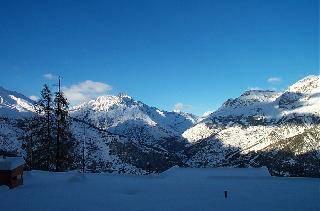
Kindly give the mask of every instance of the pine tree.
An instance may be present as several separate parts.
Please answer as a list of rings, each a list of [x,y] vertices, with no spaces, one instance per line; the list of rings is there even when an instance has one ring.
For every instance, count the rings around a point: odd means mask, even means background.
[[[75,148],[75,142],[72,136],[70,129],[70,119],[68,109],[69,105],[68,101],[64,95],[60,88],[60,77],[59,79],[59,88],[55,95],[54,103],[55,105],[55,134],[56,138],[55,147],[55,165],[56,163],[55,170],[58,171],[64,171],[72,168],[72,165],[74,157],[73,149]]]
[[[35,136],[34,132],[37,125],[33,123],[35,123],[35,117],[32,117],[32,118],[24,120],[25,124],[23,125],[23,129],[26,131],[23,136],[22,138],[23,140],[22,144],[22,148],[25,150],[26,156],[25,155],[26,167],[29,171],[30,170],[34,169],[34,150],[35,140]]]
[[[23,147],[26,152],[26,157],[28,168],[33,169],[50,170],[52,165],[52,151],[51,147],[52,143],[52,119],[53,115],[52,100],[52,95],[50,90],[48,86],[44,84],[44,88],[41,92],[41,98],[35,105],[36,115],[29,119],[25,127],[26,132],[24,136]]]
[[[52,143],[52,126],[53,110],[53,106],[52,95],[51,91],[47,85],[45,84],[43,89],[41,92],[41,100],[37,103],[40,107],[43,114],[43,118],[45,119],[44,124],[45,129],[44,138],[44,143],[46,150],[46,155],[47,163],[46,161],[47,169],[49,171],[52,167],[52,149],[51,151]]]
[[[70,123],[71,125],[68,109],[69,103],[60,88],[60,78],[59,81],[59,88],[55,95],[54,101],[52,98],[52,94],[49,88],[46,84],[41,92],[41,99],[35,104],[36,115],[26,121],[25,128],[25,133],[23,139],[23,147],[26,153],[27,168],[32,169],[63,171],[75,168],[77,164],[74,162],[76,159],[75,150],[77,141],[74,139],[70,130]]]

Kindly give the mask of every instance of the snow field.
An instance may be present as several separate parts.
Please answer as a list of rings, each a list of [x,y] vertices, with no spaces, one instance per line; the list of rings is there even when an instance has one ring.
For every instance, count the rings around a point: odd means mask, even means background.
[[[320,210],[319,202],[320,180],[307,178],[287,178],[269,177],[265,169],[234,170],[230,169],[224,170],[182,169],[174,168],[160,175],[138,176],[110,174],[82,174],[77,172],[59,173],[52,173],[37,171],[27,172],[25,176],[25,185],[9,191],[5,186],[0,186],[0,210],[31,210],[35,211],[58,210]],[[224,198],[224,190],[228,190],[228,198]]]

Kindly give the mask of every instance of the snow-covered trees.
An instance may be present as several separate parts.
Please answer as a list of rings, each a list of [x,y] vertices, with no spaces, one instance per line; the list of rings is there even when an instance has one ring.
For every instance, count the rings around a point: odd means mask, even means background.
[[[37,107],[38,109],[38,114],[42,115],[41,119],[45,120],[38,123],[40,125],[44,124],[43,125],[43,143],[46,153],[45,154],[46,162],[45,160],[47,170],[50,170],[52,166],[51,165],[53,157],[52,156],[52,149],[51,151],[52,145],[52,131],[53,111],[52,94],[50,89],[49,89],[48,85],[45,84],[43,89],[41,92],[41,98],[39,102]]]
[[[51,170],[52,166],[52,145],[53,135],[52,131],[53,113],[52,95],[51,91],[47,85],[44,86],[41,92],[41,97],[39,101],[35,104],[35,108],[36,114],[30,119],[28,119],[25,128],[27,132],[25,133],[24,138],[23,146],[27,154],[26,159],[28,167],[32,169]]]
[[[28,120],[25,126],[27,131],[24,137],[23,146],[26,152],[26,158],[27,164],[30,169],[38,169],[50,171],[54,170],[57,171],[64,171],[72,168],[74,157],[73,150],[76,142],[75,141],[70,130],[70,120],[68,110],[68,106],[69,104],[63,93],[60,89],[56,92],[53,100],[51,91],[47,85],[44,86],[41,92],[41,98],[35,105],[36,114],[32,118]]]
[[[68,169],[72,165],[74,157],[73,151],[75,142],[73,138],[72,139],[72,134],[70,130],[70,121],[68,109],[69,104],[66,98],[63,93],[60,89],[60,80],[59,83],[59,90],[55,94],[54,104],[55,124],[55,134],[56,138],[55,151],[55,171],[63,171]]]

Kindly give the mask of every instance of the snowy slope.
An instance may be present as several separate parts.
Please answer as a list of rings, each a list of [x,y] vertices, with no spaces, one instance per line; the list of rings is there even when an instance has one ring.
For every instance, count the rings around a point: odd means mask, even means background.
[[[310,76],[298,81],[283,92],[277,92],[266,90],[250,90],[245,92],[239,97],[235,99],[229,99],[216,111],[212,113],[209,117],[203,120],[202,122],[213,121],[217,121],[218,124],[226,124],[234,122],[235,122],[236,118],[238,122],[244,124],[249,124],[253,122],[258,123],[270,123],[290,115],[291,114],[307,114],[320,115],[320,76]]]
[[[229,99],[217,110],[206,117],[198,118],[192,115],[180,112],[169,112],[160,110],[133,99],[129,96],[123,94],[115,96],[102,96],[74,107],[71,110],[73,135],[78,142],[77,149],[80,157],[82,153],[82,145],[84,138],[86,143],[87,170],[96,172],[105,171],[113,171],[136,174],[144,174],[149,171],[161,172],[175,165],[183,165],[193,167],[240,166],[251,166],[258,167],[264,165],[268,166],[273,175],[320,176],[317,171],[320,155],[319,127],[320,121],[320,83],[319,76],[308,76],[289,87],[282,92],[255,90],[246,91],[236,99]],[[14,154],[21,154],[21,138],[24,133],[24,118],[30,116],[33,108],[31,100],[21,94],[1,88],[0,121],[0,152],[6,152]],[[273,167],[270,163],[278,163]]]
[[[0,88],[0,115],[1,117],[12,118],[20,118],[29,116],[33,111],[34,113],[34,108],[33,106],[34,102],[30,99],[23,95],[19,93],[7,90],[1,87]]]
[[[71,111],[72,133],[78,143],[77,148],[79,158],[73,166],[80,166],[80,161],[82,153],[83,140],[85,140],[86,160],[87,171],[99,172],[103,171],[128,173],[137,174],[145,174],[146,170],[155,171],[162,171],[178,163],[180,159],[167,148],[174,149],[180,146],[180,134],[195,121],[194,116],[187,114],[162,111],[139,102],[135,101],[127,95],[120,95],[118,96],[101,96],[95,101],[88,102],[76,107]],[[24,127],[33,113],[33,101],[18,93],[6,90],[2,88],[1,92],[0,123],[0,153],[23,155],[22,144],[22,138],[26,131]]]
[[[306,153],[311,151],[320,152],[320,140],[318,136],[311,137],[304,132],[314,128],[317,130],[320,123],[320,76],[309,76],[294,84],[283,92],[279,93],[271,91],[255,90],[247,91],[239,97],[235,99],[230,99],[223,104],[217,111],[213,112],[210,116],[183,133],[183,137],[187,139],[192,144],[190,148],[186,149],[187,157],[185,161],[188,166],[203,166],[205,167],[232,164],[236,164],[232,161],[240,154],[242,159],[247,154],[252,152],[261,153],[270,150],[270,146],[273,146],[273,154],[277,154],[274,150],[281,150],[279,143],[284,140],[288,140],[292,137],[297,137],[301,136],[305,141],[299,145],[300,149],[294,149]],[[250,160],[242,161],[242,163],[238,160],[237,165],[250,165]]]
[[[183,136],[191,142],[193,142],[217,133],[225,128],[236,124],[242,126],[254,126],[261,125],[265,126],[283,123],[293,118],[301,120],[303,124],[313,123],[314,119],[320,115],[320,76],[308,76],[291,86],[285,91],[281,93],[277,93],[272,91],[254,90],[247,91],[237,98],[228,100],[216,111],[196,125],[183,133]]]
[[[185,143],[181,136],[182,133],[196,122],[197,118],[193,115],[180,112],[169,112],[160,110],[133,99],[127,95],[121,94],[116,96],[110,95],[98,97],[96,100],[92,100],[71,108],[71,116],[76,119],[84,122],[108,133],[112,135],[121,137],[121,141],[115,141],[109,144],[108,149],[111,153],[116,154],[124,161],[129,164],[133,165],[145,170],[158,171],[162,171],[174,165],[181,163],[180,159],[174,152],[182,149]]]
[[[23,133],[23,131],[19,126],[19,120],[13,119],[15,120],[0,117],[0,155],[2,151],[3,152],[11,153],[16,154],[20,154],[21,152],[21,141],[19,141],[19,137],[22,137]]]
[[[183,113],[162,111],[156,108],[148,106],[142,102],[136,101],[129,96],[121,94],[123,95],[111,96],[113,95],[105,96],[101,96],[96,99],[71,108],[71,115],[78,119],[85,119],[85,121],[102,129],[106,129],[112,133],[119,134],[134,138],[141,142],[148,144],[153,144],[168,139],[179,139],[180,135],[187,129],[189,128],[196,122],[197,118],[193,115]]]
[[[122,160],[117,153],[112,153],[110,148],[113,142],[119,142],[124,141],[122,137],[112,135],[86,124],[82,122],[73,121],[71,125],[71,129],[73,136],[78,142],[77,149],[79,157],[78,161],[77,166],[82,166],[81,160],[82,158],[83,148],[84,146],[85,164],[85,171],[90,172],[120,172],[130,174],[145,174],[145,171]]]
[[[265,170],[257,169],[173,169],[158,176],[154,175],[141,176],[106,174],[81,174],[76,172],[58,173],[34,171],[25,173],[24,180],[24,185],[10,191],[5,186],[0,186],[0,210],[29,210],[36,211],[67,210],[74,211],[97,210],[138,210],[142,211],[146,210],[183,210],[187,211],[200,210],[259,210],[263,211],[272,210],[306,210],[315,211],[320,209],[319,198],[319,179],[303,178],[283,178],[266,176]],[[228,198],[224,197],[224,190],[228,190]]]
[[[0,152],[6,152],[15,154],[17,153],[21,153],[21,143],[18,139],[22,137],[24,131],[20,128],[24,118],[28,118],[33,114],[34,110],[33,101],[27,97],[19,93],[12,91],[7,90],[0,86]]]
[[[34,101],[19,93],[0,88],[0,154],[23,155],[25,154],[22,149],[22,139],[25,132],[25,127],[28,120],[32,115],[35,115],[34,110]],[[121,141],[121,138],[117,136],[109,136],[97,129],[85,124],[86,129],[86,133],[83,137],[83,123],[76,121],[72,121],[72,125],[71,129],[74,137],[79,143],[77,147],[79,158],[82,154],[82,142],[85,136],[86,143],[86,165],[88,171],[108,171],[112,172],[115,171],[136,174],[144,174],[145,171],[137,167],[123,161],[119,157],[116,153],[110,153],[110,146],[111,141]],[[80,159],[75,166],[80,166]]]

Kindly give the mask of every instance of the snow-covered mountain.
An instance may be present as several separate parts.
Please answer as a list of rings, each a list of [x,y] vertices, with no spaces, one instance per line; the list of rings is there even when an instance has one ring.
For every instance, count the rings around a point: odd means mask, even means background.
[[[255,160],[262,154],[272,151],[273,158],[283,165],[288,162],[289,157],[296,162],[292,162],[291,169],[300,167],[304,165],[311,169],[315,169],[319,167],[319,162],[314,162],[309,165],[299,162],[301,156],[309,157],[310,160],[314,159],[320,162],[320,141],[319,136],[314,135],[320,132],[319,128],[320,120],[320,76],[309,76],[294,84],[283,92],[279,92],[258,90],[252,90],[244,92],[241,96],[235,99],[229,99],[216,111],[193,127],[184,132],[182,136],[188,140],[192,144],[190,148],[186,150],[186,155],[185,163],[190,166],[197,167],[201,166],[206,167],[212,166],[231,165],[259,166],[262,163],[271,167],[272,163],[264,162]],[[280,172],[278,168],[274,173],[282,175],[289,174],[295,174],[288,168]],[[294,139],[297,146],[294,148],[289,146],[293,142],[289,141]],[[291,156],[283,156],[284,152],[291,154]],[[251,159],[245,156],[254,154],[256,157],[249,156]],[[319,170],[317,170],[318,177],[320,174]],[[312,133],[306,131],[316,131]],[[284,145],[288,147],[281,147]]]
[[[193,115],[181,112],[171,112],[163,111],[154,107],[151,107],[124,94],[120,94],[116,96],[112,95],[98,97],[97,99],[86,102],[72,108],[70,113],[73,118],[80,120],[99,129],[104,131],[110,135],[122,137],[121,141],[114,141],[108,145],[111,154],[116,154],[124,161],[145,170],[149,170],[162,171],[176,164],[181,164],[181,159],[174,153],[182,150],[187,142],[180,136],[184,131],[192,126],[197,121],[197,117]]]
[[[22,149],[22,140],[23,136],[26,131],[26,124],[32,115],[36,115],[34,112],[34,101],[19,93],[7,90],[1,87],[0,90],[0,154],[19,155],[23,155],[24,153]],[[86,165],[88,171],[116,171],[137,174],[143,174],[145,171],[137,167],[123,161],[119,157],[116,153],[110,153],[110,144],[114,141],[120,141],[124,140],[118,136],[112,136],[105,132],[79,121],[73,120],[71,126],[72,132],[75,139],[80,143],[78,145],[79,157],[81,153],[82,142],[84,139],[83,132],[83,128],[87,129],[85,138],[87,154]]]
[[[12,91],[7,90],[0,86],[0,152],[10,152],[21,153],[21,142],[18,140],[22,133],[23,135],[23,131],[21,128],[21,122],[23,118],[29,117],[34,113],[33,101],[27,97],[19,93]]]
[[[161,170],[165,170],[178,162],[180,158],[170,151],[183,147],[184,142],[181,139],[181,135],[187,128],[191,127],[196,120],[194,115],[184,113],[170,112],[163,111],[134,100],[130,97],[126,95],[121,94],[117,96],[101,96],[96,99],[74,107],[70,111],[72,122],[71,126],[74,138],[79,142],[78,146],[79,156],[81,152],[82,141],[85,140],[87,153],[87,162],[88,170],[93,171],[114,171],[139,174],[144,173],[146,169]],[[34,102],[20,93],[9,91],[1,88],[0,127],[0,153],[5,152],[11,154],[23,154],[21,147],[21,140],[25,131],[24,127],[29,118],[34,112]]]
[[[33,101],[27,97],[19,93],[7,90],[2,87],[0,87],[0,117],[17,118],[26,117],[30,115],[30,114],[34,112],[34,106],[33,108],[34,101]]]
[[[180,139],[181,134],[190,127],[197,121],[197,117],[190,114],[179,112],[169,112],[160,110],[154,107],[151,107],[139,101],[137,101],[127,95],[122,94],[115,96],[111,95],[107,96],[101,96],[94,100],[76,106],[71,109],[71,115],[76,118],[85,120],[88,123],[100,128],[108,131],[114,134],[120,134],[127,137],[136,139],[137,142],[151,145],[158,144],[164,141],[176,139]]]
[[[267,90],[248,90],[237,98],[227,100],[219,109],[204,117],[199,118],[193,115],[180,112],[167,112],[147,105],[124,94],[103,96],[76,106],[70,109],[73,136],[79,142],[77,150],[81,153],[83,140],[85,140],[86,152],[87,171],[113,171],[137,174],[143,174],[149,171],[163,171],[175,165],[180,165],[194,167],[240,166],[252,167],[267,166],[273,175],[313,176],[320,177],[320,76],[308,76],[289,87],[282,92],[278,92]],[[0,153],[24,154],[21,148],[21,138],[25,130],[23,126],[33,111],[33,101],[18,93],[0,88]]]

